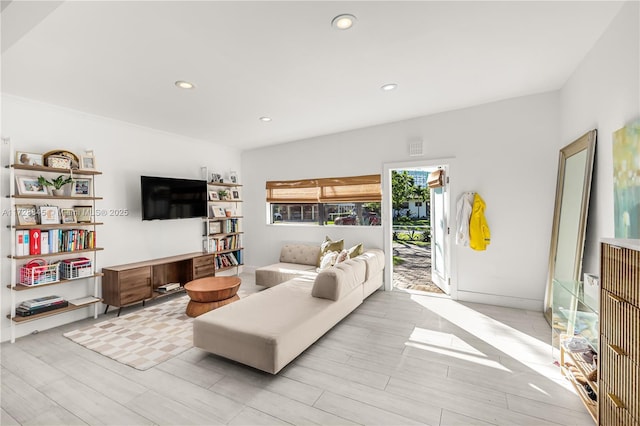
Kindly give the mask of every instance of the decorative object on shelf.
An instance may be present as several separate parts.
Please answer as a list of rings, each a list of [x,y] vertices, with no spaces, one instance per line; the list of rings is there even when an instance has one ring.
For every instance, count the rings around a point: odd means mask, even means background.
[[[209,200],[212,201],[219,201],[220,199],[219,195],[217,191],[209,191]]]
[[[35,205],[15,205],[16,212],[16,216],[18,225],[37,225],[37,218],[36,209]]]
[[[77,222],[82,223],[88,223],[92,222],[92,207],[90,206],[74,206],[73,208],[75,212]]]
[[[79,169],[79,159],[77,155],[68,151],[64,150],[54,150],[43,154],[43,160],[47,167],[66,169]]]
[[[225,213],[226,217],[232,217],[233,215],[233,210],[229,209],[225,209]]]
[[[48,195],[46,187],[41,182],[40,184],[39,178],[31,176],[16,176],[16,182],[19,195],[29,195],[44,196]]]
[[[96,170],[95,157],[91,151],[91,154],[83,155],[80,158],[79,168],[82,170]]]
[[[33,286],[51,283],[59,281],[59,263],[48,264],[44,259],[38,259],[32,260],[20,268],[20,285]]]
[[[221,207],[215,206],[211,206],[211,210],[213,217],[226,217],[226,214],[223,208]]]
[[[232,193],[232,199],[235,200],[239,200],[240,198],[239,191],[235,190],[233,190]]]
[[[221,174],[216,173],[212,173],[211,182],[212,183],[219,183],[223,182],[221,175]]]
[[[72,224],[77,223],[76,213],[74,209],[72,208],[61,208],[60,210],[60,214],[62,218],[62,223],[65,224]]]
[[[40,223],[44,225],[49,224],[59,224],[60,222],[59,208],[56,206],[39,206],[40,214]]]
[[[230,198],[229,191],[225,190],[220,190],[219,192],[218,190],[219,199],[222,200],[229,200]]]
[[[63,187],[67,184],[72,182],[74,180],[70,176],[65,178],[65,175],[61,175],[56,178],[52,180],[48,180],[43,176],[38,176],[38,183],[45,187],[52,186],[53,188],[51,193],[55,196],[60,196],[64,195],[64,191]]]
[[[43,158],[42,154],[29,153],[23,152],[16,152],[15,162],[16,164],[34,166],[43,166]]]
[[[91,179],[87,178],[74,178],[73,182],[71,195],[81,197],[91,197]]]
[[[214,221],[209,224],[209,234],[212,234],[221,233],[221,228],[222,230],[221,224],[222,223],[218,221]]]
[[[231,183],[236,184],[238,183],[238,177],[236,172],[235,171],[231,171],[229,176],[230,180]]]

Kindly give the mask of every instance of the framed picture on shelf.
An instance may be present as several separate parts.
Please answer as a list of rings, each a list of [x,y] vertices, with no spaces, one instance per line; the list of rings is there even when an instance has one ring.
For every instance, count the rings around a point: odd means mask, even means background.
[[[15,205],[16,213],[16,219],[18,225],[37,225],[37,218],[36,209],[35,205]]]
[[[15,163],[20,165],[39,166],[43,166],[43,158],[42,154],[29,153],[23,152],[16,152]]]
[[[233,200],[239,200],[240,198],[239,191],[235,190],[233,191],[232,192],[232,196]]]
[[[225,217],[225,211],[222,207],[216,206],[211,206],[211,208],[212,216],[217,218],[220,217]]]
[[[91,179],[87,178],[77,178],[73,179],[71,195],[79,197],[89,197],[92,195],[91,190],[92,185],[91,184]]]
[[[231,171],[229,176],[230,180],[231,183],[236,184],[238,183],[238,177],[236,172],[235,171]]]
[[[82,170],[96,170],[95,157],[92,155],[84,155],[80,157],[80,161],[79,168]]]
[[[29,176],[16,176],[16,182],[17,186],[18,194],[23,195],[40,195],[44,196],[48,195],[47,189],[44,185],[39,182],[37,177]]]
[[[56,206],[40,206],[40,212],[41,224],[45,225],[46,224],[59,224],[60,222],[59,208]]]
[[[65,224],[70,224],[77,223],[76,214],[75,210],[72,208],[61,208],[60,210],[60,214],[62,218],[62,223]]]
[[[209,233],[212,234],[221,233],[221,223],[218,221],[214,221],[209,223]]]
[[[77,222],[82,223],[88,223],[92,222],[92,207],[90,206],[74,206],[73,208],[75,212]]]
[[[211,182],[212,183],[217,183],[222,182],[222,175],[217,173],[212,173]]]
[[[220,199],[217,191],[209,191],[209,200],[212,201],[217,201]]]

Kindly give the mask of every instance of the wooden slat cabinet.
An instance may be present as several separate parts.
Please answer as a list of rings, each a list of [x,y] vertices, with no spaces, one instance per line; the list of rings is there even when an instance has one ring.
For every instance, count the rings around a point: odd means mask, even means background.
[[[640,393],[638,389],[640,382],[640,240],[608,239],[601,242],[601,266],[600,353],[599,373],[600,387],[599,425],[640,425]]]
[[[180,289],[171,292],[183,291],[182,287],[191,280],[214,275],[215,271],[213,254],[192,253],[188,254],[134,263],[103,268],[102,293],[104,302],[107,306],[105,313],[110,306],[120,307],[142,302],[169,294],[161,292],[157,289],[162,285],[172,283],[180,283]]]

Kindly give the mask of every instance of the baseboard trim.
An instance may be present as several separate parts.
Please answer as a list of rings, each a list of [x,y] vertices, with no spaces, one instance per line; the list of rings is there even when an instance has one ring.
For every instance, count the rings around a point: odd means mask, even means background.
[[[457,295],[457,300],[460,301],[486,304],[521,309],[543,312],[543,300],[522,298],[507,296],[458,290]]]

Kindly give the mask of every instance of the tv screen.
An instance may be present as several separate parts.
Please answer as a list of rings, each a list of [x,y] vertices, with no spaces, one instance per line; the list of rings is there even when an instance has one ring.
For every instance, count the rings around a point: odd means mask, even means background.
[[[201,180],[181,179],[162,177],[141,176],[142,220],[156,220],[207,217],[207,181]]]

